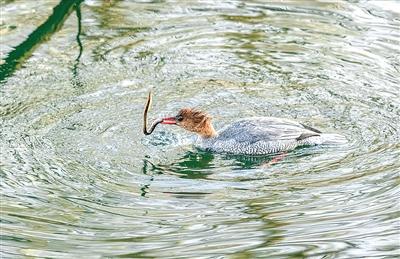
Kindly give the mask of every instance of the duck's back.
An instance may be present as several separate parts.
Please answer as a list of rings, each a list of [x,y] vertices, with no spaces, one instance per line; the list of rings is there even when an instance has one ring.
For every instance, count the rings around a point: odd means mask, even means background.
[[[237,121],[222,129],[218,134],[218,136],[210,139],[203,139],[200,147],[213,151],[237,154],[260,155],[273,153],[290,150],[302,145],[307,145],[318,144],[319,138],[322,132],[292,120],[272,117],[255,117]]]

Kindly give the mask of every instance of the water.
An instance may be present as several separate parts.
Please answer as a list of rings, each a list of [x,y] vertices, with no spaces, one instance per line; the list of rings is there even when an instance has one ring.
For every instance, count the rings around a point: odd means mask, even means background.
[[[28,256],[62,258],[80,257],[237,258],[393,258],[400,255],[399,197],[400,139],[400,68],[400,4],[395,1],[320,2],[316,1],[272,1],[267,4],[262,1],[98,1],[72,2],[19,0],[1,2],[1,81],[1,257],[8,258]],[[275,116],[295,119],[327,132],[343,134],[350,140],[347,146],[301,149],[291,153],[282,161],[271,166],[266,158],[230,156],[201,152],[191,146],[192,136],[173,126],[159,126],[151,136],[144,136],[141,131],[142,112],[149,89],[155,93],[150,118],[174,115],[182,106],[194,106],[209,111],[217,129],[241,116]]]

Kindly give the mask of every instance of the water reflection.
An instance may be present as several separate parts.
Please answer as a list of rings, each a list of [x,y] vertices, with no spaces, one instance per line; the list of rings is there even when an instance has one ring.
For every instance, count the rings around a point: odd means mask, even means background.
[[[153,173],[155,170],[154,171],[154,166],[151,162],[146,159],[144,159],[143,162],[142,173],[145,175],[150,175],[150,180],[149,178],[148,183],[144,184],[140,189],[140,194],[142,197],[146,197],[146,195],[149,191],[150,186],[152,181],[154,181],[154,177]]]
[[[31,55],[34,50],[41,44],[46,41],[56,32],[62,27],[65,21],[69,16],[73,9],[80,5],[83,0],[63,0],[55,7],[54,7],[52,15],[41,25],[30,34],[27,39],[18,45],[9,53],[3,63],[0,67],[0,82],[4,81],[8,77],[13,74],[14,71],[22,66],[22,65]]]
[[[192,150],[194,151],[188,151],[178,158],[170,158],[168,163],[152,163],[149,158],[144,159],[143,162],[142,172],[146,175],[165,174],[175,175],[181,178],[188,179],[207,179],[208,175],[213,174],[213,169],[218,169],[216,159],[220,161],[225,161],[226,166],[234,170],[251,169],[262,167],[269,167],[279,163],[286,159],[290,159],[294,157],[300,157],[310,155],[315,153],[308,153],[305,151],[295,151],[287,153],[270,154],[270,155],[257,156],[222,154],[217,154],[197,149]]]
[[[143,165],[142,172],[147,175],[162,174],[171,174],[176,175],[182,178],[195,179],[206,179],[207,175],[211,173],[208,169],[213,168],[213,162],[214,156],[212,153],[200,151],[188,151],[181,157],[176,159],[172,159],[172,161],[166,164],[162,163],[155,164],[146,159],[143,160]]]
[[[78,72],[78,68],[80,63],[80,59],[82,55],[83,51],[83,45],[80,38],[82,30],[81,19],[82,21],[81,8],[80,3],[77,3],[75,6],[75,10],[77,18],[78,25],[78,29],[76,37],[76,40],[79,47],[79,52],[72,69],[73,75],[73,79],[72,84],[73,82],[74,86],[81,88],[83,85],[79,78]]]

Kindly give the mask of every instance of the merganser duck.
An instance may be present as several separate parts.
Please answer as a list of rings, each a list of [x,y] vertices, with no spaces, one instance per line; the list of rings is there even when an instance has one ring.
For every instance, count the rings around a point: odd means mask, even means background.
[[[159,119],[153,123],[149,132],[147,131],[146,126],[147,113],[151,98],[150,93],[144,114],[144,128],[143,130],[146,135],[151,134],[158,124],[176,125],[188,131],[197,133],[199,136],[196,146],[204,150],[221,153],[225,153],[243,155],[264,155],[292,150],[298,147],[304,146],[324,144],[342,144],[347,142],[343,136],[336,134],[331,134],[323,133],[319,130],[295,121],[283,118],[267,117],[257,117],[241,119],[229,125],[217,132],[214,128],[211,122],[211,117],[206,113],[196,109],[190,108],[184,108],[180,110],[176,116]]]

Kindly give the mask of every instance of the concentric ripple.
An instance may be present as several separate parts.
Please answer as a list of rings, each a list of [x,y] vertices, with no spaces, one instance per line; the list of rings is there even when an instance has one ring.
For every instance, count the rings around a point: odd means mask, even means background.
[[[400,126],[400,35],[399,4],[395,1],[317,2],[313,1],[110,1],[87,0],[67,18],[61,29],[41,42],[21,66],[0,85],[1,121],[1,257],[98,258],[102,257],[213,258],[219,257],[246,258],[392,258],[400,254],[399,204]],[[342,134],[350,141],[344,146],[302,148],[290,153],[281,161],[274,163],[274,157],[249,157],[207,153],[192,147],[193,137],[180,129],[161,124],[151,136],[143,136],[141,129],[143,106],[150,88],[155,96],[149,119],[173,115],[183,106],[194,106],[208,111],[213,117],[216,129],[241,117],[258,116],[275,116],[295,119],[324,131]],[[40,25],[58,2],[49,1],[38,6],[34,0],[2,2],[1,49],[7,54]]]

